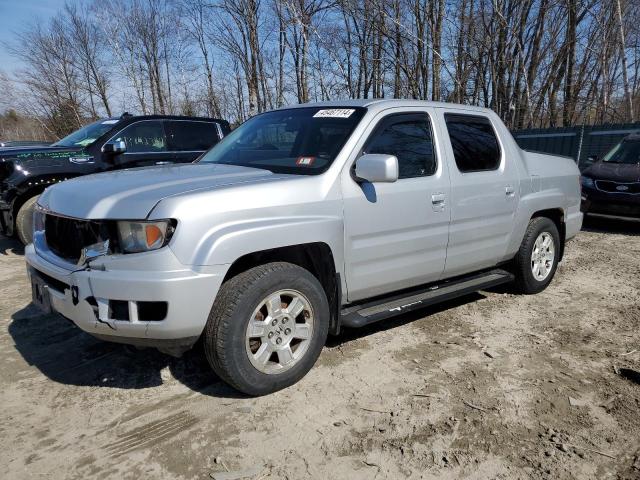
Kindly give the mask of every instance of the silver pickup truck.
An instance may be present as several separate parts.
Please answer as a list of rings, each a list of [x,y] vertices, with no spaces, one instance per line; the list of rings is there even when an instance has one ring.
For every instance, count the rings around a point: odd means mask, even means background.
[[[579,169],[571,159],[522,151],[494,112],[478,107],[407,100],[365,100],[302,105],[263,113],[244,123],[194,164],[133,169],[87,176],[52,186],[40,197],[34,218],[34,242],[25,250],[35,303],[45,310],[55,310],[94,336],[111,341],[154,347],[177,356],[201,340],[210,365],[222,379],[248,395],[262,395],[294,384],[311,369],[329,334],[338,334],[343,327],[358,327],[427,305],[508,282],[521,293],[540,293],[552,280],[566,244],[581,228]]]

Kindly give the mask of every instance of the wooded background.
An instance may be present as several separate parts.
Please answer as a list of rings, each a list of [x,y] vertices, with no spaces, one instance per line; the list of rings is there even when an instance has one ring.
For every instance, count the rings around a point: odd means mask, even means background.
[[[292,103],[353,98],[393,97],[438,100],[485,106],[494,109],[510,128],[520,128],[635,121],[640,115],[640,0],[137,0],[102,0],[70,2],[51,21],[20,26],[14,41],[4,46],[27,67],[10,75],[0,71],[0,138],[10,139],[46,137],[57,138],[98,117],[118,115],[122,112],[220,116],[236,124],[259,112]]]

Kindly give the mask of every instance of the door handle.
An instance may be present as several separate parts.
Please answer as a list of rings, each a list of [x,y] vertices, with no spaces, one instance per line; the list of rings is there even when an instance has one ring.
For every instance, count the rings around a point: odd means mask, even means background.
[[[167,161],[158,161],[154,163],[156,164],[154,165],[166,165],[171,163],[173,162]]]
[[[515,189],[511,186],[506,186],[505,189],[505,194],[508,196],[514,196],[515,194]]]
[[[432,194],[431,198],[433,210],[437,212],[439,211],[443,211],[445,207],[446,203],[446,198],[445,194],[439,193],[437,194]]]
[[[432,202],[435,205],[444,205],[445,203],[445,198],[446,200],[445,194],[434,194],[431,196]]]

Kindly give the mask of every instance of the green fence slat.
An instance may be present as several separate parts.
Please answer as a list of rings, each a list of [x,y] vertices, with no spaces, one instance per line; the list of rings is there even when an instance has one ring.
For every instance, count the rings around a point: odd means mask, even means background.
[[[524,129],[512,131],[513,136],[522,149],[571,157],[581,165],[588,157],[593,155],[601,157],[626,136],[634,132],[640,131],[640,122],[623,124],[610,124],[595,126],[582,126],[536,129]],[[580,145],[581,133],[582,135],[582,145]]]

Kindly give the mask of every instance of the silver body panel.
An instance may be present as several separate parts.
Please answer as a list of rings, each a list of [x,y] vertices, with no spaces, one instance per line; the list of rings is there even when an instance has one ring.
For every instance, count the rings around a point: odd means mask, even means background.
[[[155,167],[96,174],[58,184],[46,190],[38,203],[57,214],[86,219],[177,219],[178,226],[168,246],[152,253],[104,256],[93,270],[74,273],[52,257],[45,244],[27,247],[26,262],[51,277],[79,287],[81,299],[90,296],[123,300],[161,300],[170,302],[167,320],[135,326],[123,322],[114,330],[92,318],[90,307],[82,299],[76,307],[64,295],[56,297],[52,306],[84,329],[99,334],[151,338],[176,338],[200,335],[226,272],[236,259],[253,252],[292,245],[323,242],[331,249],[336,272],[340,274],[343,304],[405,288],[494,266],[515,256],[533,212],[548,209],[563,210],[567,239],[575,235],[581,227],[579,170],[570,159],[522,151],[497,116],[489,110],[476,107],[407,100],[368,100],[322,103],[327,107],[363,106],[369,109],[326,173],[315,176],[274,174],[260,169],[208,164]],[[381,119],[391,113],[426,112],[432,122],[438,168],[433,176],[401,179],[393,183],[356,183],[351,172],[366,139]],[[487,116],[497,132],[502,151],[501,167],[494,171],[461,174],[456,167],[444,119],[445,111]]]

